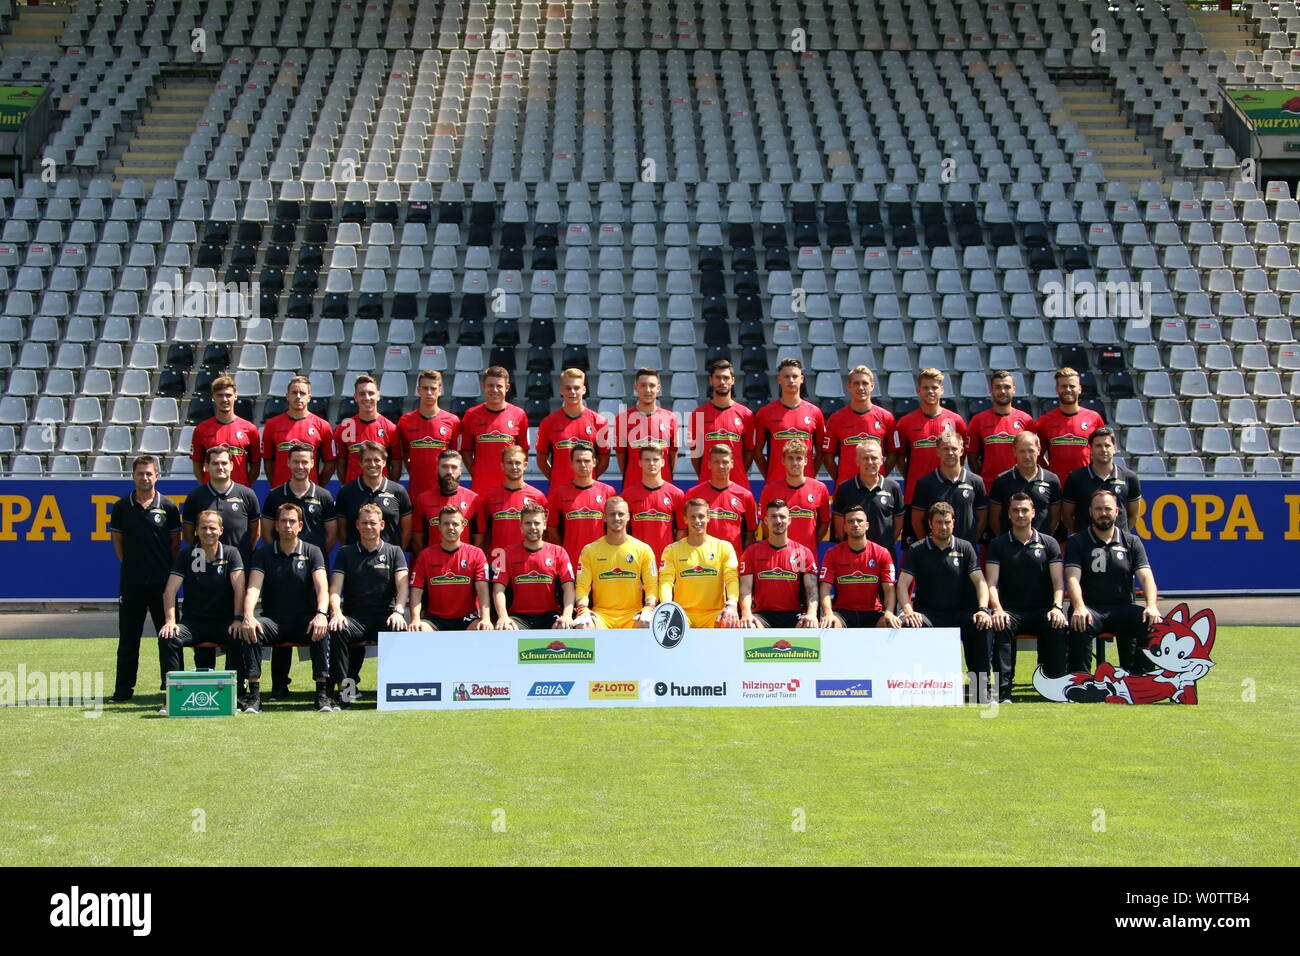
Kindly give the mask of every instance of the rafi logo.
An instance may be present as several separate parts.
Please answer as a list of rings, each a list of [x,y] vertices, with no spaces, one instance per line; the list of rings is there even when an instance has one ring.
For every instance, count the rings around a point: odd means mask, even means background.
[[[517,638],[518,664],[536,663],[593,663],[595,658],[595,638],[575,638],[571,637],[564,640],[540,638]]]
[[[568,697],[574,685],[575,681],[538,681],[533,684],[527,696],[531,698],[550,697]]]
[[[431,683],[391,683],[386,685],[386,701],[391,702],[420,701],[430,701],[437,702],[441,701],[442,684],[438,682]]]
[[[817,679],[816,684],[816,697],[820,699],[867,699],[872,697],[872,680],[827,680]]]
[[[744,638],[744,661],[749,662],[818,662],[821,658],[821,638],[799,638],[801,643],[796,645],[785,639],[772,640],[765,638]]]
[[[217,693],[209,691],[193,691],[186,697],[181,706],[185,709],[208,710],[216,709],[220,706]]]
[[[684,638],[687,626],[687,620],[684,610],[675,602],[662,602],[655,607],[651,621],[650,629],[655,640],[662,648],[669,649],[677,647]]]

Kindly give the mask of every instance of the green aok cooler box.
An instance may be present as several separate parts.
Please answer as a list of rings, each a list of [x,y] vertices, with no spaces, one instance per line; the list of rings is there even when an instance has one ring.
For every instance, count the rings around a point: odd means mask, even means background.
[[[167,716],[174,717],[234,716],[236,710],[237,676],[235,671],[223,670],[198,670],[194,671],[173,671],[167,675]]]

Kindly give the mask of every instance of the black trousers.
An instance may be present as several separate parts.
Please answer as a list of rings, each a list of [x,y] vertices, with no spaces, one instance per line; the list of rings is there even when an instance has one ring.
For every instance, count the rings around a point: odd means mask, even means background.
[[[1069,638],[1068,628],[1053,627],[1048,620],[1050,608],[1032,609],[1003,607],[1010,618],[1010,624],[1006,629],[993,632],[994,659],[999,676],[999,699],[1010,699],[1015,672],[1018,634],[1033,634],[1038,640],[1038,662],[1048,677],[1061,677],[1067,673],[1067,649]],[[1080,635],[1081,640],[1086,641],[1086,636]]]
[[[923,617],[923,627],[956,628],[960,630],[966,666],[970,679],[967,696],[968,701],[983,703],[988,700],[992,650],[992,629],[980,629],[974,625],[971,612],[961,610],[955,611],[928,611],[914,608]]]
[[[756,609],[753,613],[759,621],[761,626],[767,628],[792,628],[797,627],[799,615],[803,612],[796,610]]]
[[[517,613],[512,615],[512,619],[521,629],[536,630],[551,630],[560,616],[553,612],[539,614]]]
[[[843,609],[835,611],[836,616],[842,621],[845,628],[875,628],[883,615],[883,611],[867,611]]]
[[[166,583],[165,579],[159,582],[136,585],[123,589],[119,600],[118,631],[114,696],[132,694],[137,680],[140,647],[146,615],[150,616],[156,632],[164,624],[163,595]],[[164,682],[167,671],[160,646],[159,651],[160,672]]]
[[[1086,605],[1094,621],[1086,632],[1070,631],[1070,672],[1092,672],[1091,647],[1101,633],[1114,633],[1121,668],[1132,674],[1143,674],[1154,669],[1154,665],[1142,652],[1148,637],[1148,628],[1143,619],[1143,608],[1134,604],[1118,605]]]
[[[342,656],[341,671],[358,683],[365,657],[365,648],[357,645],[377,641],[379,632],[389,630],[387,623],[387,614],[374,616],[362,615],[344,617],[343,641],[339,652]],[[331,667],[331,675],[335,669]]]
[[[227,623],[186,620],[180,626],[178,636],[160,641],[160,652],[163,657],[164,674],[183,669],[183,648],[199,643],[220,643],[227,653],[227,663],[235,669],[241,684],[248,672],[250,655],[255,654],[261,657],[258,648],[237,637],[230,637]],[[216,648],[195,648],[194,655],[196,668],[212,666],[201,661],[200,652],[205,651],[215,665]]]
[[[437,631],[462,631],[467,630],[471,621],[466,618],[444,618],[430,615],[426,615],[422,618],[434,627]]]
[[[293,648],[272,648],[271,661],[272,682],[274,687],[286,687],[290,682],[290,672],[293,661]]]
[[[329,632],[319,641],[312,641],[310,635],[311,615],[304,619],[280,620],[264,616],[256,618],[264,630],[254,648],[255,652],[250,661],[248,679],[259,680],[261,672],[261,647],[281,643],[308,645],[311,658],[313,679],[317,681],[335,680],[341,682],[346,675],[346,639],[341,632]]]

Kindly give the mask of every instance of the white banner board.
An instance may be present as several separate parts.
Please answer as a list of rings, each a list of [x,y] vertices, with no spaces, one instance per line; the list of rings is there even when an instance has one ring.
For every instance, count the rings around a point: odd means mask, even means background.
[[[379,710],[590,707],[741,706],[961,705],[964,698],[960,637],[958,629],[687,629],[684,614],[661,626],[673,605],[663,605],[651,629],[448,632],[386,632],[381,634],[377,699]]]

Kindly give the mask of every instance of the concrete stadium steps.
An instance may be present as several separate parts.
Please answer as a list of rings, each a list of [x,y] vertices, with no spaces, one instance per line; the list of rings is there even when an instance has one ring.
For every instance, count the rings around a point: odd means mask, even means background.
[[[164,81],[132,132],[130,140],[121,146],[114,146],[107,155],[101,171],[112,174],[115,179],[136,178],[149,182],[160,178],[171,177],[208,102],[215,82],[207,79],[173,77]]]
[[[1192,17],[1204,39],[1206,52],[1221,51],[1231,53],[1241,49],[1263,50],[1265,40],[1255,35],[1250,23],[1242,16],[1229,12],[1203,9],[1192,11]]]
[[[57,46],[63,32],[65,23],[72,13],[72,6],[40,5],[42,6],[22,6],[17,8],[12,20],[10,29],[4,36],[0,36],[0,48],[4,48],[11,43],[24,45]]]
[[[1162,181],[1166,179],[1166,172],[1141,141],[1108,89],[1097,87],[1081,89],[1061,89],[1060,94],[1066,111],[1084,135],[1109,180],[1127,181],[1134,186],[1143,181]]]

